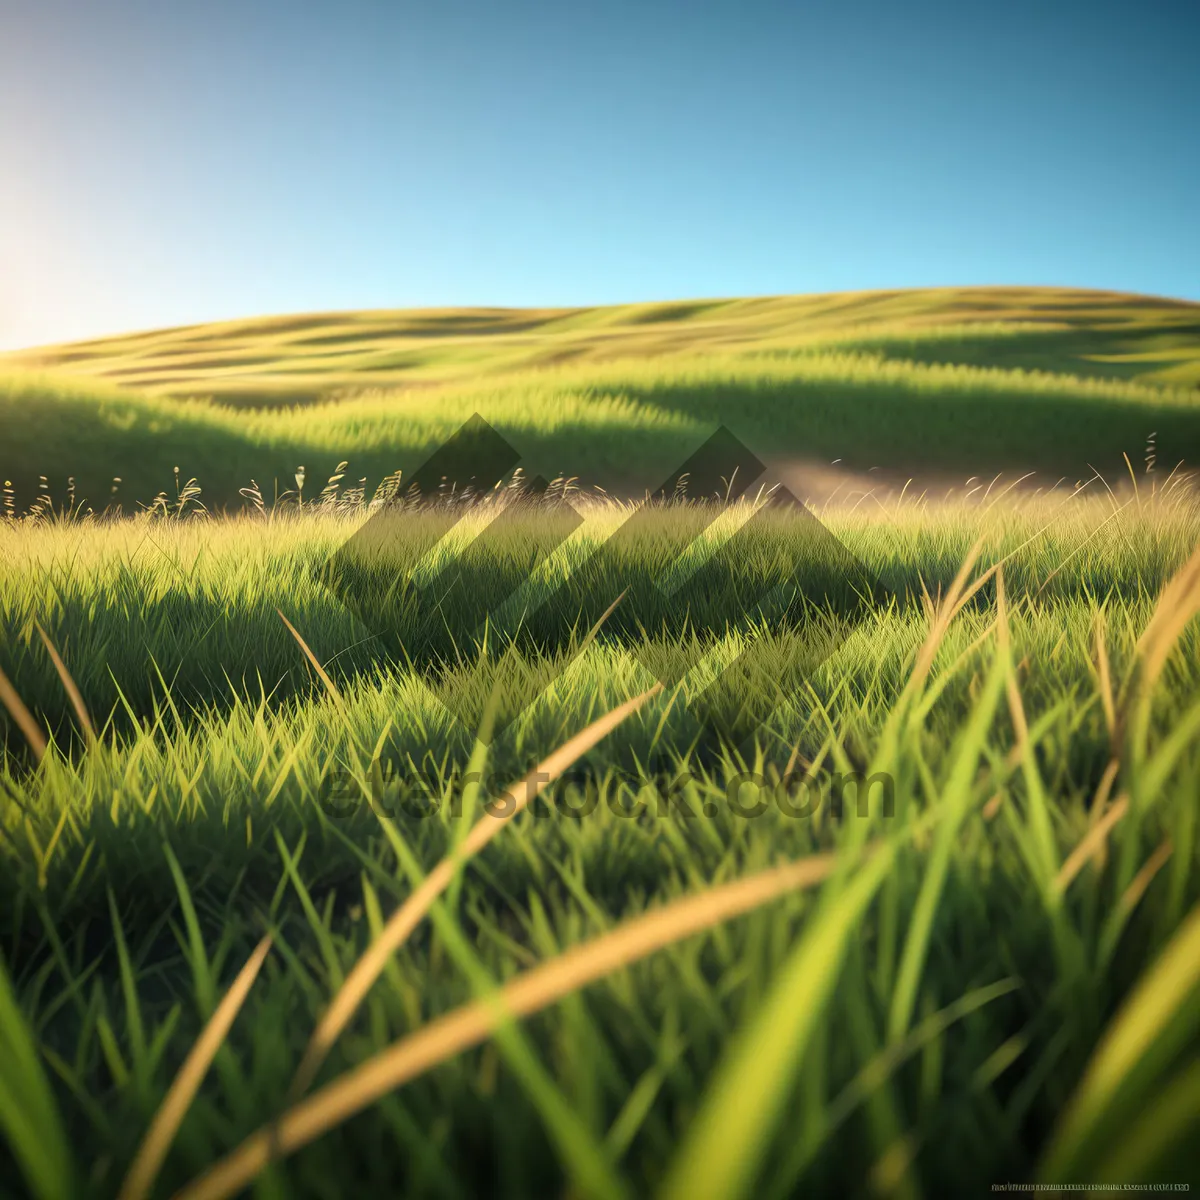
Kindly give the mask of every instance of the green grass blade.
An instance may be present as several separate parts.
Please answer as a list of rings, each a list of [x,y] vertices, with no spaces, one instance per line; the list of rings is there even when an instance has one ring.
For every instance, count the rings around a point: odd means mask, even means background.
[[[931,937],[936,912],[951,865],[956,838],[975,794],[973,783],[976,768],[1003,689],[1008,666],[1003,655],[997,653],[980,696],[959,739],[948,776],[942,791],[944,814],[935,831],[933,847],[912,916],[893,991],[888,1024],[889,1041],[900,1041],[908,1030]]]
[[[33,1195],[40,1200],[67,1200],[77,1194],[70,1146],[54,1096],[38,1055],[31,1033],[19,1006],[4,964],[0,959],[0,1127]]]

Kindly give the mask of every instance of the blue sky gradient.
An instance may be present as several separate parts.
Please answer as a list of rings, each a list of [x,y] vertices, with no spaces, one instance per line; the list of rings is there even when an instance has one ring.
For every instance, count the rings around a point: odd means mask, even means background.
[[[205,320],[300,310],[457,305],[556,305],[945,284],[1029,283],[1100,287],[1200,299],[1200,4],[1193,0],[1140,3],[883,3],[606,3],[285,3],[280,0],[0,0],[0,347]]]

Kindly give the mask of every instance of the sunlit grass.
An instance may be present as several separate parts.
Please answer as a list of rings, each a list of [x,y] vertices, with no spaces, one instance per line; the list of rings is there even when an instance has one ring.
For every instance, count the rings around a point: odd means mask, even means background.
[[[785,349],[802,351],[851,341],[891,357],[1036,368],[1079,375],[1142,376],[1155,383],[1199,383],[1196,306],[1181,301],[1062,288],[944,288],[622,305],[587,309],[461,309],[297,314],[146,332],[0,356],[0,361],[21,368],[49,368],[172,395],[214,395],[237,407],[305,403],[342,388],[417,386],[491,377],[571,362],[591,368],[610,360]]]
[[[595,629],[573,618],[601,601],[569,583],[630,510],[591,502],[583,526],[535,570],[522,612],[553,593],[562,621],[525,625],[510,658],[476,641],[468,588],[444,614],[462,659],[388,657],[314,571],[367,519],[364,511],[289,507],[229,521],[145,516],[135,521],[0,524],[0,667],[51,744],[38,763],[10,716],[0,778],[0,951],[13,996],[0,991],[3,1125],[15,1166],[38,1195],[115,1194],[153,1123],[129,1196],[160,1172],[163,1192],[201,1177],[193,1196],[228,1195],[262,1170],[288,1191],[627,1195],[962,1194],[1001,1179],[1185,1180],[1194,1121],[1195,991],[1200,695],[1195,505],[1189,490],[1152,488],[1142,476],[1138,492],[980,493],[948,506],[907,500],[822,511],[824,523],[887,588],[888,603],[860,617],[738,752],[700,736],[691,678],[648,698],[518,812],[503,809],[502,793],[592,724],[655,685],[653,652],[691,647],[677,628],[639,630],[616,606]],[[734,599],[775,560],[750,554],[726,569],[702,605],[708,670],[730,665],[747,640]],[[795,771],[891,774],[894,814],[872,801],[793,817]],[[455,685],[485,726],[511,698],[514,719],[488,744],[437,699]],[[623,560],[634,586],[678,565],[665,534]],[[741,505],[688,552],[697,567],[749,516]],[[172,1084],[201,1033],[229,1018],[228,1035]],[[325,1019],[320,1072],[295,1084],[306,1047]],[[439,548],[449,562],[483,529],[477,513]],[[635,783],[639,764],[678,784],[668,801]],[[366,974],[354,967],[376,938],[393,946]],[[479,565],[478,590],[492,596],[502,565]],[[223,1006],[224,991],[248,962],[259,972]],[[330,1023],[332,999],[354,978],[345,1013]],[[539,696],[516,694],[528,679],[550,681]]]

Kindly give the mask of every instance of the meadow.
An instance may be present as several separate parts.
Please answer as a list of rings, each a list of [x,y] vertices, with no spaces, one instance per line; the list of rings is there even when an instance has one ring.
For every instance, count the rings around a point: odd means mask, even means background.
[[[510,641],[508,656],[461,637],[454,654],[396,663],[327,587],[318,568],[364,519],[334,506],[222,521],[154,515],[110,523],[55,521],[4,530],[4,673],[51,744],[38,756],[12,722],[4,766],[8,1094],[44,1097],[36,1125],[7,1130],[37,1194],[111,1194],[227,983],[268,933],[271,951],[171,1141],[161,1183],[178,1188],[300,1096],[288,1088],[310,1035],[366,947],[476,821],[498,827],[386,964],[316,1075],[317,1126],[299,1125],[260,1187],[327,1195],[351,1187],[407,1188],[416,1194],[789,1194],[809,1188],[934,1195],[1006,1179],[1186,1178],[1194,1095],[1197,728],[1195,504],[1186,488],[1127,499],[1078,493],[822,512],[823,522],[890,590],[886,606],[867,611],[739,748],[706,741],[688,702],[706,675],[734,662],[748,631],[709,627],[698,671],[650,697],[536,797],[519,780],[603,716],[657,685],[645,643],[678,646],[679,629],[604,628],[563,656],[563,640]],[[453,1040],[460,1007],[561,963],[577,972],[510,1026],[483,1002],[475,1037]],[[353,1121],[321,1114],[322,1086],[406,1045],[416,1054],[382,1096],[361,1077]],[[628,516],[600,505],[530,580],[543,589]],[[513,694],[532,679],[547,686],[491,740],[440,699],[467,693],[485,725],[506,701],[498,677]],[[719,547],[747,517],[733,509],[696,554],[727,573],[725,609],[735,617],[746,558],[720,560]],[[893,779],[893,812],[870,787],[836,807],[821,789],[830,771]],[[621,938],[706,896],[711,907],[634,956]],[[242,1168],[184,1194],[229,1195],[261,1169],[262,1139]],[[818,782],[811,813],[791,783],[798,773]],[[618,945],[593,976],[587,962],[604,937]],[[456,561],[476,530],[466,527],[442,551]],[[751,878],[763,911],[738,917]]]
[[[1185,464],[1199,396],[1191,379],[1193,305],[1033,291],[763,302],[570,315],[596,361],[462,366],[463,377],[371,394],[232,404],[96,380],[120,346],[81,347],[50,376],[13,374],[0,396],[11,502],[0,535],[0,1193],[43,1197],[403,1194],[429,1197],[961,1196],[1009,1182],[1183,1184],[1195,1179],[1200,1088],[1200,602],[1199,497]],[[651,506],[571,482],[574,475],[630,491],[669,472],[720,420],[755,450],[931,464],[953,471],[973,452],[1008,470],[943,495],[858,491],[805,514],[773,508],[769,491],[710,506],[681,494]],[[454,510],[399,505],[408,464],[480,411],[554,484],[537,504],[510,485]],[[146,360],[235,332],[206,327],[126,340]],[[590,344],[609,337],[696,340],[640,358]],[[38,498],[41,462],[76,479],[74,500]],[[274,334],[315,339],[361,319],[315,317]],[[129,510],[109,503],[111,474],[121,474]]]
[[[617,305],[590,308],[401,310],[275,316],[151,331],[10,353],[2,359],[15,370],[60,372],[88,380],[101,379],[144,393],[178,397],[210,396],[232,407],[298,406],[364,389],[479,382],[570,363],[594,369],[603,363],[691,355],[790,354],[830,346],[922,362],[1026,369],[1108,379],[1137,379],[1161,387],[1200,385],[1200,316],[1193,302],[1079,289],[974,287],[865,292]]]
[[[241,508],[252,479],[267,501],[292,491],[302,466],[310,495],[345,462],[347,478],[371,491],[396,471],[409,472],[476,412],[519,450],[526,475],[573,476],[621,495],[640,495],[722,423],[755,452],[781,459],[840,460],[850,469],[971,476],[1036,471],[1044,484],[1125,474],[1125,453],[1140,471],[1145,446],[1153,438],[1161,468],[1200,460],[1200,318],[1196,304],[1051,289],[961,289],[571,310],[313,315],[198,327],[0,356],[0,468],[18,510],[38,502],[138,509],[195,478],[202,503],[215,511]]]

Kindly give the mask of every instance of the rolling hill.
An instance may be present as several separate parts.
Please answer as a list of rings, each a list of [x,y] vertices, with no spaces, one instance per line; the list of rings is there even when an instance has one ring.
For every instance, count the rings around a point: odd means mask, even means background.
[[[254,478],[266,494],[288,488],[299,465],[322,480],[342,462],[369,487],[394,470],[406,470],[476,411],[521,447],[529,472],[574,475],[612,489],[645,487],[721,422],[763,454],[912,473],[970,474],[990,469],[1072,476],[1093,467],[1124,474],[1123,454],[1141,462],[1148,440],[1167,467],[1200,459],[1200,304],[1095,291],[1036,288],[955,288],[555,309],[469,309],[307,314],[188,326],[0,355],[0,470],[26,502],[39,489],[63,499],[69,477],[93,506],[112,496],[142,502],[174,486],[174,469],[198,479],[210,504],[238,503],[238,491]]]
[[[325,399],[343,389],[433,384],[477,379],[530,368],[698,353],[778,352],[833,345],[922,362],[999,366],[1200,387],[1200,304],[1095,291],[1037,288],[947,288],[556,309],[430,309],[292,315],[188,326],[0,355],[0,367],[61,371],[151,392],[181,396],[209,395],[225,404],[296,404]]]

